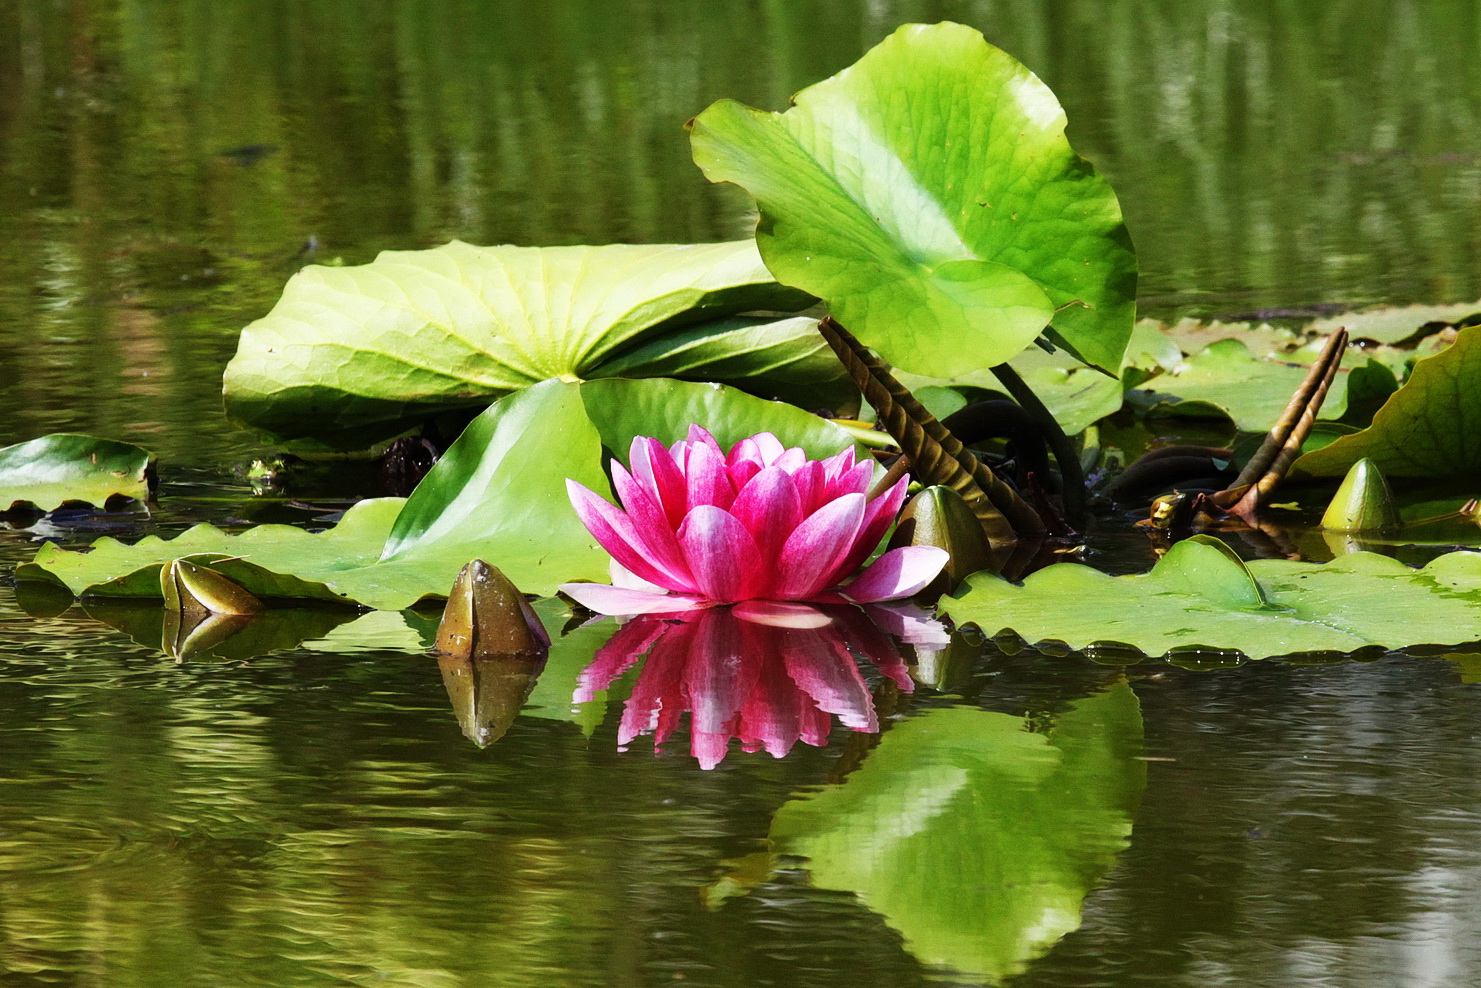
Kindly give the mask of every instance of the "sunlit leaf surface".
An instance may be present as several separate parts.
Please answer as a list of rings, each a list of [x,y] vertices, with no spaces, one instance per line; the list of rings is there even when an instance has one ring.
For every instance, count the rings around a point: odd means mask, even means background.
[[[272,311],[243,330],[236,355],[227,367],[223,384],[229,413],[246,424],[286,438],[312,437],[331,445],[357,446],[394,434],[437,412],[483,405],[501,395],[550,378],[572,379],[607,376],[603,362],[673,331],[688,328],[677,342],[692,355],[701,346],[704,365],[735,379],[773,373],[792,386],[822,372],[814,339],[799,336],[794,326],[765,346],[727,320],[708,330],[694,325],[751,309],[798,309],[811,301],[804,293],[775,284],[751,241],[694,245],[608,245],[597,247],[478,247],[458,242],[422,251],[385,251],[371,264],[351,267],[310,266],[292,277]],[[629,353],[620,367],[627,376],[655,376],[673,367],[654,369]],[[662,347],[645,353],[677,360]]]
[[[400,610],[428,597],[445,597],[459,570],[475,557],[492,561],[525,593],[551,594],[562,581],[608,578],[609,560],[571,510],[565,484],[571,478],[594,490],[607,490],[604,447],[625,457],[633,435],[649,435],[670,443],[685,436],[691,423],[703,424],[726,445],[763,429],[819,458],[850,446],[850,436],[831,423],[789,405],[762,400],[723,386],[659,379],[580,382],[547,381],[503,398],[473,422],[407,498],[363,501],[352,507],[334,528],[318,534],[283,525],[260,525],[235,536],[210,525],[198,526],[169,541],[148,536],[132,547],[106,537],[82,552],[45,545],[33,561],[18,568],[18,579],[60,582],[76,595],[159,597],[159,568],[170,560],[188,557],[233,579],[258,597],[289,597],[353,602],[380,609]]]
[[[1416,363],[1410,377],[1375,414],[1370,427],[1351,436],[1341,437],[1320,450],[1302,456],[1293,467],[1297,473],[1320,476],[1341,476],[1358,460],[1367,457],[1388,477],[1460,478],[1474,480],[1481,475],[1481,379],[1481,326],[1460,330],[1452,347]]]
[[[53,434],[0,449],[0,512],[25,505],[47,512],[70,500],[101,506],[114,495],[142,499],[148,495],[148,472],[151,456],[147,450],[132,444],[83,435]]]
[[[959,623],[975,623],[990,635],[1007,628],[1031,643],[1055,640],[1079,649],[1098,643],[1124,643],[1156,657],[1171,649],[1198,647],[1238,651],[1254,659],[1300,652],[1467,642],[1481,637],[1481,553],[1455,552],[1440,556],[1418,571],[1386,556],[1360,551],[1324,564],[1265,559],[1242,563],[1215,538],[1199,536],[1174,545],[1148,574],[1114,577],[1080,564],[1057,564],[1036,572],[1018,586],[984,573],[969,580],[969,590],[958,599],[943,599],[943,610]]]
[[[1115,370],[1133,325],[1135,258],[1115,196],[1090,165],[1073,153],[1064,135],[1065,115],[1053,93],[1025,67],[970,28],[951,23],[904,25],[848,69],[795,95],[793,109],[774,114],[723,100],[700,114],[692,124],[693,157],[712,181],[739,183],[755,197],[762,212],[756,236],[768,266],[779,279],[827,300],[838,320],[893,364],[912,372],[943,377],[1001,363],[1017,353],[1050,324],[1087,362]]]

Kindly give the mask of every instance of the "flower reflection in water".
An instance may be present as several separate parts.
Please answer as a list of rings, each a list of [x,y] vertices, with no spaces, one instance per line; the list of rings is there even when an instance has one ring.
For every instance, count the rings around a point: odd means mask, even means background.
[[[745,751],[765,750],[777,758],[784,755],[800,740],[812,746],[825,746],[835,716],[854,731],[875,732],[879,727],[871,694],[853,655],[864,656],[901,690],[910,691],[913,685],[900,649],[885,628],[923,645],[945,643],[943,627],[913,608],[872,606],[865,611],[853,606],[752,601],[673,614],[650,614],[633,617],[616,632],[581,675],[573,701],[588,702],[647,654],[621,719],[618,744],[625,747],[641,734],[653,734],[656,749],[663,747],[686,711],[690,713],[691,752],[707,770],[725,758],[731,738],[738,738]]]

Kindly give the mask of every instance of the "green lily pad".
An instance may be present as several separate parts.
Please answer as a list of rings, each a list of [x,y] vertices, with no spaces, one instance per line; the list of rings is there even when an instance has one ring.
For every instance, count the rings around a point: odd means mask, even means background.
[[[1463,478],[1474,479],[1481,471],[1481,388],[1481,326],[1461,329],[1452,345],[1444,351],[1416,362],[1406,382],[1374,413],[1370,427],[1298,458],[1292,472],[1309,476],[1341,476],[1361,458],[1369,458],[1387,477]]]
[[[1148,574],[1113,577],[1079,564],[1056,564],[1030,575],[1020,587],[986,573],[970,578],[968,591],[958,599],[942,599],[942,609],[959,623],[974,623],[990,634],[1008,628],[1029,642],[1056,641],[1079,650],[1102,642],[1128,645],[1152,656],[1191,647],[1238,651],[1254,659],[1314,650],[1349,652],[1370,646],[1394,648],[1420,644],[1451,644],[1481,639],[1481,553],[1455,552],[1440,556],[1418,571],[1386,556],[1359,551],[1325,564],[1273,559],[1241,563],[1225,545],[1207,535],[1176,543]]]
[[[1018,971],[1079,924],[1083,899],[1113,864],[1126,842],[1145,782],[1145,764],[1138,759],[1143,726],[1136,697],[1123,682],[1076,703],[1058,717],[1049,733],[1030,733],[1023,718],[966,707],[935,709],[895,724],[857,772],[843,782],[784,805],[775,816],[770,835],[776,852],[805,857],[813,885],[855,893],[903,937],[906,948],[924,964],[944,967],[994,983]]]
[[[70,501],[102,506],[114,496],[143,499],[149,495],[149,478],[152,456],[147,450],[133,444],[75,434],[53,434],[0,449],[0,513],[29,505],[41,511],[50,511]]]
[[[1306,328],[1309,333],[1324,335],[1338,328],[1346,328],[1353,339],[1370,339],[1389,344],[1409,342],[1425,327],[1439,328],[1459,324],[1469,324],[1481,321],[1481,301],[1444,305],[1418,305],[1382,307],[1345,313],[1315,321]]]
[[[660,380],[547,381],[500,399],[469,426],[407,499],[381,499],[356,503],[334,528],[319,534],[284,525],[259,526],[236,535],[202,524],[169,541],[149,536],[131,547],[105,537],[83,552],[45,545],[32,562],[17,567],[17,580],[59,582],[75,595],[159,597],[159,568],[171,559],[188,557],[229,577],[259,597],[305,598],[359,603],[376,609],[401,610],[425,598],[444,598],[459,570],[475,557],[495,563],[523,592],[549,595],[564,581],[607,578],[609,561],[570,508],[565,483],[569,477],[595,490],[607,490],[604,446],[625,456],[633,435],[651,435],[668,443],[684,437],[691,422],[705,425],[725,444],[765,429],[819,457],[850,446],[851,436],[831,423],[789,405],[765,401],[720,385]]]
[[[967,26],[949,23],[903,26],[848,69],[795,95],[793,108],[776,114],[721,100],[691,122],[694,160],[712,181],[740,184],[756,198],[760,211],[757,239],[768,266],[779,280],[827,300],[836,318],[891,363],[914,373],[942,377],[999,364],[1017,353],[1048,326],[1087,363],[1117,369],[1134,321],[1136,263],[1118,203],[1108,184],[1071,149],[1064,135],[1065,114],[1050,90],[1025,67]]]
[[[1223,339],[1209,345],[1173,370],[1147,380],[1143,385],[1157,401],[1148,413],[1202,418],[1224,412],[1242,432],[1265,432],[1275,424],[1309,369],[1296,361],[1259,357],[1240,339]],[[1346,377],[1340,373],[1328,392],[1319,416],[1325,419],[1341,419],[1346,407]],[[1350,360],[1363,359],[1355,353]]]
[[[682,361],[661,344],[644,353],[668,362],[651,368],[630,352],[675,331],[686,331],[673,342],[691,355],[708,332],[696,325],[753,309],[801,309],[811,297],[776,283],[763,265],[753,241],[697,245],[609,245],[597,247],[478,247],[458,242],[427,250],[384,252],[369,265],[346,267],[309,266],[293,276],[273,310],[243,330],[237,352],[224,373],[227,412],[245,424],[286,439],[311,438],[329,446],[356,447],[394,435],[420,419],[453,409],[473,407],[544,380],[604,377],[615,372],[603,364],[617,359],[625,376],[660,376]],[[787,326],[770,346],[757,346],[756,333],[739,332],[733,321],[711,325],[702,362],[737,379],[771,376],[792,386],[821,372],[816,341]],[[833,369],[833,386],[843,379],[841,369]]]

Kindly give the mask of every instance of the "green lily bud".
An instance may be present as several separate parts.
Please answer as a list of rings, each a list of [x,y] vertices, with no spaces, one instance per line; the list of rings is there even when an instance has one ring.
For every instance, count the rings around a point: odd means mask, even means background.
[[[249,615],[259,613],[263,608],[262,602],[236,582],[220,573],[184,559],[175,559],[165,564],[160,571],[161,588],[166,610],[197,618],[206,615]]]
[[[1342,482],[1322,518],[1321,523],[1323,530],[1339,532],[1365,532],[1397,529],[1401,525],[1389,486],[1376,466],[1366,457],[1355,462]]]
[[[968,575],[992,567],[992,548],[981,523],[957,492],[948,487],[937,485],[920,490],[904,507],[889,545],[891,549],[906,546],[930,545],[945,549],[951,556],[940,576],[922,592],[930,595],[951,591]]]

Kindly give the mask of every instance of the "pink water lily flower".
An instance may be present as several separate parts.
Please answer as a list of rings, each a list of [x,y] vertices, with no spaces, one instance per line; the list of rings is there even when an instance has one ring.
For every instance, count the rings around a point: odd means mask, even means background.
[[[630,449],[630,471],[614,460],[611,473],[621,509],[574,481],[566,482],[571,501],[582,522],[614,559],[614,586],[585,583],[563,584],[561,590],[592,610],[609,614],[672,612],[750,600],[877,602],[911,596],[931,582],[949,559],[945,550],[929,546],[893,548],[859,571],[895,519],[904,501],[908,477],[869,500],[874,463],[856,462],[852,447],[821,461],[808,459],[800,448],[785,448],[774,435],[764,432],[738,442],[727,454],[701,426],[690,426],[688,438],[668,448],[654,438],[636,437]]]

